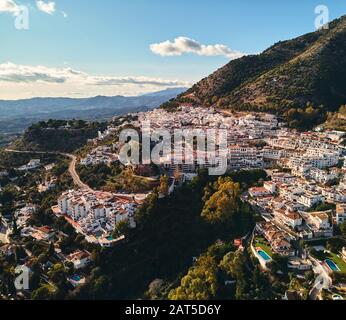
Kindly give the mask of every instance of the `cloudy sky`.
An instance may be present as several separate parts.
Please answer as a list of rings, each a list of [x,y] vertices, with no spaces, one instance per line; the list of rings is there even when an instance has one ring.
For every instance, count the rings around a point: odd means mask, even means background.
[[[172,1],[150,0],[16,0],[0,0],[0,99],[16,99],[40,96],[60,96],[81,97],[99,95],[133,95],[160,90],[171,87],[188,86],[202,78],[231,60],[245,55],[258,53],[277,41],[291,38],[314,30],[315,10],[316,6],[322,3],[328,6],[331,20],[346,13],[346,1],[328,0],[292,0],[288,1],[266,0],[176,0]],[[28,30],[16,30],[16,21],[25,26],[26,9],[28,17]]]

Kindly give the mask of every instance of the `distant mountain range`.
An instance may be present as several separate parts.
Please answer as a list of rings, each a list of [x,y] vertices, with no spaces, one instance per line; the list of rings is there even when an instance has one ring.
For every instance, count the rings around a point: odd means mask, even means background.
[[[326,120],[328,112],[336,112],[342,104],[346,104],[346,15],[329,23],[329,28],[310,33],[291,40],[279,42],[260,54],[247,56],[232,61],[195,85],[170,103],[166,103],[164,107],[173,109],[182,104],[188,104],[202,106],[214,106],[225,109],[245,111],[268,111],[284,117],[292,127],[304,128]]]
[[[133,112],[145,111],[157,107],[175,97],[186,90],[188,88],[172,88],[161,91],[132,97],[118,96],[109,97],[105,96],[98,96],[90,98],[83,98],[79,99],[71,98],[36,98],[20,100],[0,100],[0,133],[5,133],[10,134],[15,133],[19,133],[26,129],[29,125],[38,121],[52,119],[66,119],[103,120],[115,116]]]

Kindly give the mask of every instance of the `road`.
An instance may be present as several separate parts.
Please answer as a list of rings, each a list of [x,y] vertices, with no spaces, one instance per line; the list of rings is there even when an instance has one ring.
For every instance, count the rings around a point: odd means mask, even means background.
[[[34,151],[24,151],[9,149],[4,149],[4,151],[14,153],[35,154],[44,154],[57,155],[61,155],[65,157],[68,157],[71,161],[69,167],[69,172],[72,178],[75,185],[82,189],[92,190],[89,186],[82,182],[76,170],[77,158],[75,155],[66,153],[54,152]]]
[[[71,160],[69,167],[69,172],[72,178],[75,185],[82,189],[91,190],[92,190],[89,186],[82,182],[76,170],[77,157],[71,154],[60,154],[70,158]]]
[[[3,149],[3,151],[11,153],[16,153],[33,154],[48,154],[57,155],[62,154],[58,152],[38,151],[24,151],[20,150],[10,149],[6,148],[8,149]]]
[[[324,268],[319,261],[310,256],[311,257],[309,257],[312,262],[314,266],[313,270],[318,276],[316,279],[315,284],[311,291],[310,292],[310,299],[313,300],[317,300],[317,298],[320,298],[323,289],[330,289],[332,286],[332,280],[329,275],[328,273]]]

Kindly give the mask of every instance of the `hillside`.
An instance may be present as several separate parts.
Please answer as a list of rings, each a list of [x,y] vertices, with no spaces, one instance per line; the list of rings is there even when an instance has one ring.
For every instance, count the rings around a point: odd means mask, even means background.
[[[325,128],[330,129],[345,131],[346,131],[346,106],[342,106],[339,110],[338,112],[328,114],[328,118],[325,124]]]
[[[346,33],[346,16],[332,22],[328,30],[321,30],[301,36],[295,39],[277,43],[259,55],[248,56],[232,61],[208,77],[202,80],[170,103],[164,104],[163,107],[173,108],[183,103],[190,103],[194,105],[214,106],[227,109],[238,110],[268,111],[284,116],[290,121],[292,126],[301,127],[324,121],[328,111],[336,111],[341,105],[346,103]]]
[[[99,130],[103,131],[106,127],[106,123],[91,122],[87,122],[80,120],[67,121],[59,120],[50,120],[47,122],[40,122],[29,127],[25,132],[20,139],[15,142],[11,147],[20,150],[59,152],[72,152],[86,144],[88,139],[96,138]]]

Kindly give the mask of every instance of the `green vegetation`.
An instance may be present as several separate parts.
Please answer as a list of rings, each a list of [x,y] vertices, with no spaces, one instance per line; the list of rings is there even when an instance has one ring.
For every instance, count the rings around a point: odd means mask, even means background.
[[[153,187],[157,185],[155,182],[150,179],[144,177],[136,176],[131,168],[126,168],[122,165],[117,162],[110,165],[101,164],[97,165],[90,165],[86,166],[80,165],[77,166],[77,170],[80,176],[82,181],[91,187],[97,189],[102,189],[106,191],[113,192],[118,192],[122,191],[138,193],[150,191]]]
[[[346,263],[336,254],[332,252],[314,251],[312,251],[313,256],[319,260],[322,261],[326,261],[324,260],[329,259],[331,260],[337,265],[341,272],[342,273],[346,273]]]
[[[295,276],[291,274],[290,276],[289,289],[291,291],[297,292],[298,293],[301,300],[308,300],[309,296],[310,288],[311,290],[313,283],[314,285],[314,274],[310,272],[309,272],[305,275],[305,279],[299,279],[295,277]]]
[[[163,195],[166,196],[169,194],[169,177],[165,175],[162,175],[160,179],[160,184],[158,188],[158,192]]]
[[[346,283],[346,272],[335,272],[337,273],[333,273],[332,277],[333,279],[333,283],[337,284],[342,283],[342,284]]]
[[[121,173],[121,168],[118,164],[114,164],[110,166],[103,164],[97,165],[90,165],[86,166],[80,165],[77,166],[77,171],[79,174],[82,181],[91,187],[96,189],[100,189],[103,187],[105,187],[110,178],[116,176]]]
[[[44,165],[49,164],[54,162],[58,159],[61,159],[56,155],[45,155],[33,153],[18,153],[8,152],[1,150],[0,151],[0,170],[6,169],[8,170],[12,170],[16,168],[26,164],[32,159],[39,159],[41,160],[41,164]]]
[[[229,216],[229,220],[224,223],[211,223],[203,218],[201,214],[205,205],[203,198],[206,192],[205,188],[210,184],[214,184],[216,178],[208,175],[206,171],[202,171],[197,178],[178,189],[170,196],[160,199],[157,190],[150,196],[136,214],[137,228],[129,232],[126,241],[120,243],[115,247],[101,250],[91,277],[87,284],[73,293],[73,297],[83,298],[112,299],[141,298],[150,290],[149,285],[156,279],[163,279],[162,287],[169,293],[169,287],[179,279],[182,272],[184,272],[191,266],[192,258],[198,256],[219,239],[228,242],[237,237],[243,236],[249,232],[254,225],[250,211],[244,211],[236,210],[238,214]],[[244,183],[256,182],[258,177],[266,174],[261,171],[241,173],[233,173],[231,178],[240,183],[244,176]],[[154,296],[163,296],[152,288],[155,292]]]
[[[181,281],[181,286],[174,290],[169,293],[169,300],[210,300],[215,297],[218,288],[217,275],[217,262],[214,257],[211,257],[207,255],[202,255],[198,260],[195,267],[190,268],[188,273]]]
[[[306,211],[311,212],[321,212],[325,211],[334,210],[336,209],[336,205],[335,204],[327,203],[320,203],[315,205]]]
[[[207,251],[200,256],[195,263],[182,278],[179,286],[169,292],[168,298],[172,300],[203,300],[224,299],[228,300],[269,299],[273,299],[281,297],[283,293],[283,287],[276,283],[272,283],[270,277],[261,271],[256,261],[251,259],[247,252],[237,251],[228,243],[218,241],[207,249]]]
[[[26,173],[13,171],[9,170],[10,174],[17,178],[13,181],[7,181],[0,192],[0,201],[2,205],[0,208],[0,213],[6,216],[11,216],[15,211],[26,203],[37,205],[39,208],[32,218],[32,224],[43,226],[52,222],[51,218],[52,214],[50,211],[51,206],[55,205],[58,197],[63,190],[70,189],[73,185],[72,179],[67,171],[69,160],[62,156],[50,155],[45,156],[41,155],[42,163],[56,163],[50,174],[43,167]],[[31,155],[25,154],[4,153],[4,157],[0,160],[5,167],[12,161],[17,164],[25,164]],[[56,180],[54,188],[43,193],[38,192],[37,183],[48,176],[54,176]]]
[[[346,221],[344,221],[339,227],[340,231],[342,236],[346,239]]]
[[[257,247],[261,248],[264,251],[272,258],[274,254],[270,246],[266,240],[262,237],[256,237],[254,242],[254,246]]]
[[[88,139],[96,138],[98,131],[106,129],[106,123],[91,122],[87,122],[80,120],[67,121],[63,120],[50,120],[46,122],[41,121],[29,127],[22,137],[22,138],[14,143],[14,147],[20,150],[47,151],[68,152],[72,152],[80,148],[86,144]]]
[[[288,123],[289,127],[294,128],[299,128],[303,130],[307,130],[312,128],[312,126],[318,124],[322,123],[326,120],[325,111],[323,105],[317,108],[313,108],[315,107],[308,102],[305,109],[301,108],[295,109],[297,108],[292,108],[287,111],[284,115]]]
[[[6,146],[7,145],[14,141],[18,136],[19,135],[5,135],[0,133],[0,147]],[[1,120],[0,122],[1,124]]]
[[[117,223],[113,232],[113,238],[116,239],[122,236],[126,236],[125,237],[130,233],[130,224],[129,222],[125,220],[126,221],[121,221]]]
[[[342,273],[346,273],[346,264],[343,259],[340,258],[339,255],[338,255],[334,253],[330,253],[328,256],[328,258],[331,257],[331,260],[334,261],[334,262],[339,268]]]
[[[211,196],[211,186],[209,185],[205,193],[204,199],[210,198],[206,202],[202,212],[202,217],[207,221],[213,224],[218,223],[224,223],[232,219],[232,217],[236,214],[238,210],[241,211],[242,207],[240,200],[240,186],[238,183],[234,183],[230,178],[219,178],[217,182],[214,185],[214,192]]]
[[[326,121],[325,128],[328,129],[332,129],[337,130],[346,131],[346,105],[342,105],[339,110],[338,112],[328,114],[327,123]]]

